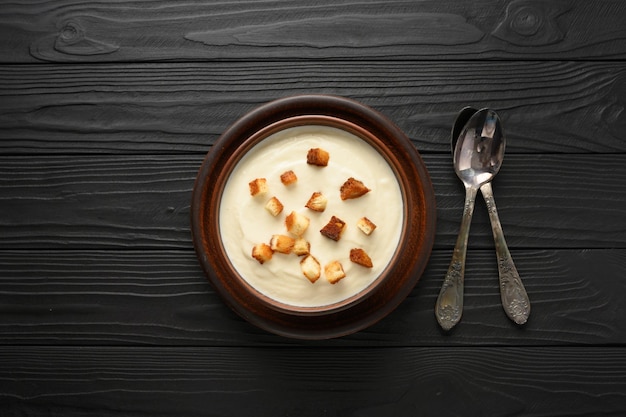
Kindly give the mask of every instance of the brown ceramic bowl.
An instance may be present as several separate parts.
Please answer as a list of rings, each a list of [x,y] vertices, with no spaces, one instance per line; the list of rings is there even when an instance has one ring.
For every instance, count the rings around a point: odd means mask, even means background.
[[[275,100],[259,107],[242,117],[223,133],[207,155],[200,168],[193,191],[191,209],[191,227],[194,245],[200,262],[213,287],[231,308],[250,323],[276,334],[299,339],[323,339],[342,336],[364,329],[386,316],[402,302],[417,283],[429,259],[434,240],[436,213],[435,197],[428,172],[418,152],[403,132],[388,119],[373,109],[350,99],[326,95],[301,95]],[[342,300],[327,305],[300,307],[278,301],[258,291],[241,276],[231,262],[222,242],[219,217],[222,192],[235,166],[251,148],[273,134],[288,128],[307,125],[326,126],[343,130],[356,136],[368,143],[387,161],[397,180],[402,198],[403,220],[398,244],[390,261],[379,276],[366,288]]]

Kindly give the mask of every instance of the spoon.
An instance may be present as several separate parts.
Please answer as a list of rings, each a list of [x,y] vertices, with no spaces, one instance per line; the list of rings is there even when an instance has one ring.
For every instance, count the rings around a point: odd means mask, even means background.
[[[491,179],[493,174],[482,160],[501,147],[500,134],[497,142],[492,139],[496,129],[488,136],[483,139],[482,131],[485,126],[486,119],[484,111],[472,114],[458,136],[458,140],[453,153],[453,162],[456,174],[465,186],[465,201],[461,225],[453,253],[453,255],[435,306],[435,312],[436,318],[442,328],[447,331],[453,328],[460,320],[463,308],[464,279],[465,263],[469,233],[477,191],[482,183]],[[491,132],[491,123],[489,128]]]
[[[455,171],[466,187],[466,201],[462,225],[454,255],[436,306],[437,318],[443,328],[449,330],[460,320],[462,309],[464,263],[470,222],[477,188],[481,190],[487,205],[493,232],[497,254],[502,304],[508,317],[518,324],[522,324],[527,321],[530,311],[530,303],[507,246],[498,216],[490,182],[499,170],[504,154],[505,140],[497,113],[487,109],[479,111],[470,107],[466,107],[460,111],[453,126],[451,141]],[[467,135],[474,133],[473,138]],[[471,201],[468,206],[468,195]]]
[[[527,294],[513,261],[505,240],[501,224],[500,223],[492,190],[491,183],[487,182],[482,185],[480,189],[487,205],[495,243],[498,260],[499,277],[502,303],[504,309],[507,316],[517,324],[524,324],[528,319],[530,312],[530,302]],[[451,145],[453,153],[462,128],[477,110],[470,107],[466,107],[459,112],[453,127]],[[505,142],[504,134],[501,141]]]

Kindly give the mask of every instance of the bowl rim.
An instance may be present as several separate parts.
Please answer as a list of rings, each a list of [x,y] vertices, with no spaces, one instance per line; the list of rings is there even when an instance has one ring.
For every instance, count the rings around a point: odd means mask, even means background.
[[[354,100],[343,97],[321,94],[308,94],[280,98],[261,105],[236,120],[218,139],[204,158],[194,184],[191,206],[191,230],[194,247],[201,265],[210,283],[229,307],[252,324],[276,334],[299,339],[323,339],[342,336],[364,329],[385,317],[405,299],[421,277],[431,254],[435,234],[436,208],[434,193],[428,172],[417,150],[403,132],[390,120],[374,109]],[[303,125],[321,125],[339,128],[356,135],[374,147],[386,160],[396,175],[404,202],[403,209],[403,226],[398,246],[388,265],[374,281],[358,293],[330,305],[315,307],[296,307],[279,302],[262,294],[237,273],[227,257],[220,238],[219,219],[220,191],[237,163],[255,145],[278,131]]]

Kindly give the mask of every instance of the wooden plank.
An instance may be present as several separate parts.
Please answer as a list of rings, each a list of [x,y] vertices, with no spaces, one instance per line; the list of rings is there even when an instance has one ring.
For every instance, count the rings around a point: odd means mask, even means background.
[[[68,248],[91,247],[190,247],[189,208],[194,180],[202,158],[185,156],[95,157],[70,157],[48,157],[8,157],[4,159],[0,171],[8,175],[1,180],[0,214],[5,218],[0,220],[4,247],[63,247]]]
[[[144,415],[174,416],[237,415],[272,416],[280,415],[317,416],[371,415],[382,416],[445,415],[544,416],[566,415],[587,416],[618,416],[626,413],[626,352],[621,347],[487,348],[310,349],[187,348],[98,348],[5,347],[0,349],[0,412],[5,416],[115,416]]]
[[[139,156],[22,156],[0,157],[0,248],[128,248],[191,249],[189,225],[191,191],[202,157],[185,155]],[[509,155],[494,182],[494,187],[502,224],[511,247],[560,248],[585,248],[626,247],[624,208],[626,204],[626,155]],[[451,248],[456,240],[462,211],[464,192],[460,181],[455,177],[449,155],[424,155],[434,185],[438,207],[436,247]],[[484,203],[479,197],[469,243],[471,248],[492,248],[493,241]]]
[[[535,248],[553,247],[602,248],[623,248],[626,229],[624,216],[626,204],[626,190],[623,186],[626,171],[621,160],[624,155],[508,155],[493,183],[500,218],[510,247]],[[425,159],[436,188],[438,211],[438,233],[435,243],[444,246],[453,242],[459,229],[463,198],[457,194],[462,184],[451,172],[450,156],[428,155]],[[491,229],[483,199],[478,196],[469,241],[470,247],[485,247],[491,244]]]
[[[626,116],[622,109],[626,99],[626,65],[622,62],[515,61],[485,62],[388,61],[298,62],[277,61],[268,63],[150,64],[0,66],[0,154],[58,153],[157,153],[204,152],[229,125],[255,107],[277,98],[296,94],[319,93],[340,95],[358,100],[380,111],[397,124],[423,152],[449,152],[450,129],[457,112],[464,106],[491,107],[498,111],[503,121],[508,139],[507,152],[597,153],[626,152]]]
[[[237,346],[300,345],[304,343],[272,335],[247,323],[228,308],[210,286],[192,251],[55,251],[31,250],[27,251],[0,251],[0,345],[106,345]],[[626,317],[626,307],[622,301],[626,268],[626,249],[608,250],[513,250],[513,256],[532,302],[531,318],[523,328],[517,328],[505,315],[500,302],[495,254],[493,250],[471,250],[468,255],[463,319],[451,334],[444,335],[434,318],[434,304],[451,257],[451,250],[435,250],[421,280],[406,300],[383,321],[354,335],[335,340],[303,344],[321,346],[481,346],[504,345],[532,346],[572,344],[618,345],[626,343],[626,323],[614,317]]]
[[[387,2],[378,0],[359,2],[327,0],[306,4],[294,0],[285,2],[207,2],[199,3],[152,1],[148,5],[127,1],[110,3],[63,0],[7,4],[0,12],[0,56],[3,62],[106,62],[176,60],[304,59],[359,58],[396,59],[487,59],[491,58],[564,59],[625,59],[626,53],[625,36],[626,5],[620,0],[575,0],[550,4],[529,0],[485,0],[470,2],[440,2],[433,0]]]

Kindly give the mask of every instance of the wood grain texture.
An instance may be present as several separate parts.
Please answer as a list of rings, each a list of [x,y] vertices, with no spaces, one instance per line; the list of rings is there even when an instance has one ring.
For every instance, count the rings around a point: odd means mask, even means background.
[[[379,323],[357,334],[330,341],[300,342],[272,335],[250,325],[230,311],[209,285],[192,251],[0,251],[0,345],[57,345],[248,346],[376,346],[380,347],[401,346],[427,347],[515,345],[521,346],[586,344],[621,345],[626,344],[626,324],[619,318],[626,316],[626,307],[621,300],[626,288],[623,278],[626,273],[626,249],[613,250],[514,250],[513,255],[532,302],[531,319],[524,327],[518,328],[506,317],[500,303],[495,252],[491,250],[472,250],[468,253],[464,316],[452,334],[444,336],[434,318],[434,304],[451,257],[451,250],[435,250],[424,274],[415,289],[397,309]]]
[[[487,0],[442,2],[437,0],[204,1],[122,0],[5,1],[0,8],[0,417],[145,416],[557,416],[614,417],[626,415],[626,281],[626,2],[619,0]],[[405,131],[423,155],[433,180],[438,206],[437,240],[428,267],[409,297],[385,319],[364,331],[336,340],[307,342],[285,339],[257,329],[232,312],[210,287],[193,252],[189,228],[189,204],[196,171],[218,136],[242,114],[273,99],[299,93],[328,93],[354,98],[382,112]],[[497,109],[508,137],[507,158],[493,185],[504,233],[533,305],[530,321],[517,328],[501,310],[493,241],[483,200],[477,201],[469,245],[463,319],[451,334],[443,334],[434,317],[434,303],[450,260],[461,217],[463,190],[450,165],[449,134],[456,111],[467,105]]]
[[[0,195],[0,212],[2,233],[7,247],[63,247],[67,248],[121,246],[140,247],[181,247],[190,248],[189,211],[191,192],[201,157],[166,156],[116,157],[95,158],[94,157],[54,157],[41,159],[9,157],[3,161],[0,175],[3,189]]]
[[[610,248],[624,248],[622,236],[626,235],[626,225],[624,219],[626,195],[622,186],[610,183],[614,180],[623,183],[625,171],[620,160],[624,155],[507,155],[500,171],[493,181],[494,194],[507,242],[510,247],[542,248],[547,247]],[[449,155],[429,155],[425,158],[430,173],[435,179],[438,209],[438,233],[436,244],[447,245],[457,235],[462,211],[462,199],[458,192],[461,182],[450,171]],[[480,195],[477,199],[469,242],[470,247],[487,247],[492,234],[484,201]],[[449,224],[453,230],[449,237],[446,232]],[[595,233],[602,235],[601,240],[594,237]]]
[[[221,133],[246,112],[273,99],[296,94],[319,93],[341,95],[361,101],[386,115],[404,131],[422,152],[449,152],[450,129],[457,112],[464,106],[491,107],[500,113],[508,140],[507,153],[596,153],[626,152],[626,65],[622,62],[503,61],[499,62],[374,61],[306,62],[279,61],[275,62],[246,62],[181,64],[37,65],[0,66],[0,154],[69,153],[158,153],[205,152]]]
[[[532,0],[490,0],[444,3],[432,0],[387,2],[376,0],[357,3],[346,1],[297,2],[181,2],[149,1],[145,2],[117,1],[113,3],[62,0],[22,4],[13,1],[0,11],[0,58],[7,63],[32,62],[104,62],[178,60],[303,59],[357,58],[398,59],[474,59],[524,57],[530,59],[622,59],[626,57],[626,28],[623,24],[626,17],[626,5],[619,0],[575,0],[550,4]]]
[[[291,415],[303,416],[429,416],[491,415],[510,416],[617,416],[626,413],[626,352],[620,348],[461,348],[440,351],[429,348],[361,349],[316,349],[302,348],[280,349],[216,348],[134,348],[2,347],[0,351],[0,411],[3,416],[147,416],[213,416],[248,415],[262,416]]]
[[[127,248],[191,249],[189,210],[191,192],[202,157],[185,155],[139,156],[76,156],[0,157],[0,248]],[[626,155],[509,155],[493,184],[502,224],[510,247],[561,248],[626,248],[626,226],[624,212],[626,193],[622,185],[626,180]],[[451,248],[455,241],[462,212],[463,187],[452,171],[450,155],[425,155],[424,159],[434,184],[437,202],[437,234],[434,247]],[[478,198],[469,244],[469,248],[492,248],[493,242],[484,202]]]

